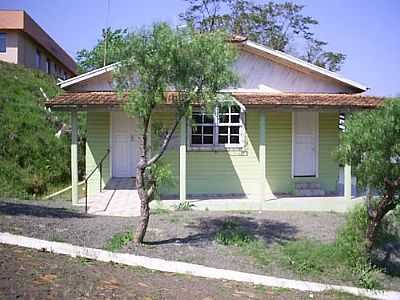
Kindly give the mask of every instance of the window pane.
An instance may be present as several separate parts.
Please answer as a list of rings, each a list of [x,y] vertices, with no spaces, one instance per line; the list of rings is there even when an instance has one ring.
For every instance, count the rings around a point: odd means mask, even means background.
[[[0,52],[6,52],[6,34],[4,33],[0,33]]]
[[[227,134],[228,132],[228,126],[220,126],[218,127],[219,129],[219,133],[222,134]]]
[[[193,126],[192,129],[192,133],[197,134],[201,134],[202,132],[202,127],[200,126]]]
[[[227,144],[228,142],[228,136],[226,135],[219,135],[218,138],[218,143],[221,144]]]
[[[240,115],[231,115],[231,123],[240,123]]]
[[[229,113],[229,107],[227,106],[223,106],[219,108],[219,113],[221,114],[225,113]]]
[[[239,128],[241,127],[237,126],[231,126],[230,129],[230,133],[233,134],[239,134]]]
[[[230,136],[230,143],[233,144],[239,144],[239,136],[235,136],[237,135],[233,136]]]
[[[202,144],[202,139],[201,135],[192,135],[192,144]]]
[[[202,118],[201,114],[197,114],[193,113],[192,118],[193,122],[196,124],[201,124],[202,122]]]
[[[213,144],[213,136],[204,136],[203,139],[203,144]]]
[[[231,107],[231,112],[234,113],[240,113],[240,107],[236,105],[232,106]]]
[[[210,124],[214,123],[213,120],[213,115],[204,115],[204,123],[208,123]]]
[[[222,123],[228,123],[229,121],[229,115],[219,115],[219,122]]]
[[[203,129],[203,134],[213,134],[213,126],[204,126]]]

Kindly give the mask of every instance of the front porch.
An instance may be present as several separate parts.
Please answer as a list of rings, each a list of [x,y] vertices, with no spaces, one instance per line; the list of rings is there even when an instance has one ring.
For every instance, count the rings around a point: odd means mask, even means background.
[[[327,196],[296,197],[288,195],[279,196],[272,200],[254,199],[250,199],[246,197],[234,196],[200,196],[188,195],[187,200],[192,206],[192,210],[207,211],[261,211],[265,210],[276,211],[303,211],[326,212],[344,212],[362,201],[362,197],[353,198],[350,202],[342,196],[333,195]],[[135,178],[111,178],[107,183],[102,191],[88,197],[88,213],[94,215],[127,217],[140,216],[140,200],[135,185]],[[162,201],[154,201],[150,204],[152,209],[158,209],[175,210],[182,201],[177,197],[175,198],[162,199]],[[86,199],[80,199],[79,203],[84,204]]]

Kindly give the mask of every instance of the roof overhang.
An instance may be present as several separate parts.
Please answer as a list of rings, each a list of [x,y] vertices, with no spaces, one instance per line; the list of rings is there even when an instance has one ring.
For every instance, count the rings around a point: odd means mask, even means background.
[[[242,105],[248,108],[285,111],[292,110],[326,110],[345,111],[369,109],[380,107],[383,103],[384,99],[380,97],[349,94],[288,94],[254,93],[232,92],[231,95]],[[105,110],[109,111],[121,109],[124,102],[124,97],[119,97],[116,92],[67,92],[52,99],[46,102],[46,106],[54,110],[75,111],[82,111]],[[175,92],[171,92],[166,95],[165,106],[173,107]]]

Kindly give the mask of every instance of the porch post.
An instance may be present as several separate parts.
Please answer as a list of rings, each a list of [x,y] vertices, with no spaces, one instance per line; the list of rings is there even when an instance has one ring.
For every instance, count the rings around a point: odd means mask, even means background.
[[[344,169],[344,199],[350,201],[352,197],[352,180],[351,169],[351,165],[347,164],[345,164]],[[341,117],[340,115],[339,117],[342,122],[342,131],[344,132],[346,129],[346,114],[344,113],[343,112]]]
[[[181,202],[186,201],[186,139],[187,141],[186,134],[186,117],[183,117],[180,123],[180,170],[179,174],[180,182],[179,187],[180,185],[180,200]]]
[[[266,194],[266,181],[265,183],[266,175],[266,114],[265,110],[260,112],[259,123],[259,159],[260,175],[259,179],[260,189],[260,200],[265,200]]]
[[[71,174],[72,196],[72,204],[74,205],[78,204],[78,147],[77,142],[78,144],[78,137],[77,112],[72,110],[71,115],[71,131],[72,129],[71,136]]]
[[[345,200],[351,200],[352,196],[352,185],[351,166],[347,164],[344,167],[344,196]]]

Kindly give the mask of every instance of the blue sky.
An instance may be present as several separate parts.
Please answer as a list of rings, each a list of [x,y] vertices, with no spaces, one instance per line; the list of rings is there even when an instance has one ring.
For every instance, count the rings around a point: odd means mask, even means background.
[[[328,41],[331,50],[343,52],[348,56],[340,73],[348,78],[361,82],[371,88],[369,94],[389,96],[400,95],[400,0],[383,0],[379,1],[357,0],[299,0],[294,2],[305,5],[304,13],[317,19],[320,23],[314,30],[320,39]],[[107,0],[0,0],[0,9],[24,9],[73,57],[79,49],[93,47],[99,37],[102,28],[107,26]],[[148,0],[144,1],[124,0],[110,0],[110,11],[108,25],[114,28],[128,28],[132,29],[158,21],[178,22],[177,15],[185,9],[186,5],[183,0]]]

